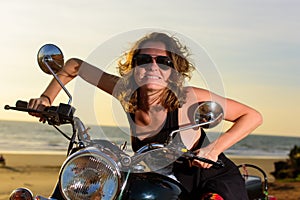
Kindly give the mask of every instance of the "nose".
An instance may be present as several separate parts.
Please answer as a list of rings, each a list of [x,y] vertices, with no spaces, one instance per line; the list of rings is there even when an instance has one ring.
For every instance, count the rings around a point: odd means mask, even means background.
[[[158,64],[156,62],[155,58],[152,57],[152,62],[148,64],[148,69],[152,71],[158,70],[159,68]]]

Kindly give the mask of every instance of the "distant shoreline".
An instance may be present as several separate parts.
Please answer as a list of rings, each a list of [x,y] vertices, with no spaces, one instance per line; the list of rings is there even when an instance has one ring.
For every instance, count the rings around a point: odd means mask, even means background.
[[[20,123],[15,121],[0,121],[0,145],[0,154],[8,153],[9,154],[30,154],[34,155],[38,154],[49,155],[65,155],[68,147],[68,140],[62,137],[61,134],[51,127],[37,122],[24,122]],[[232,147],[225,151],[225,154],[232,158],[236,158],[283,159],[281,160],[287,159],[290,151],[295,145],[300,144],[300,137],[272,136],[253,134],[250,135],[234,145]],[[119,146],[120,145],[127,141],[128,152],[131,154],[130,141],[130,136],[125,134],[118,127],[102,126],[100,131],[98,127],[91,127],[91,137],[97,139],[104,139],[110,141],[112,141]],[[213,139],[218,136],[218,133],[208,132],[207,134],[209,139]],[[71,134],[69,127],[61,127],[67,134]]]
[[[251,133],[250,135],[268,136],[281,137],[287,137],[300,138],[300,134],[298,133],[291,134],[285,135],[287,134],[282,135],[278,133],[272,134],[264,133],[260,133],[254,132],[256,133]],[[17,122],[24,123],[32,123],[39,124],[43,126],[44,126],[43,124],[35,120],[18,120],[4,119],[0,119],[0,122],[6,122],[19,123]],[[129,127],[121,127],[114,125],[108,125],[90,124],[86,124],[86,126],[95,126],[110,127],[114,127],[122,129],[126,129]],[[44,125],[47,126],[47,125],[48,124]],[[208,133],[210,132],[208,131],[207,131]],[[50,125],[49,127],[51,127]]]

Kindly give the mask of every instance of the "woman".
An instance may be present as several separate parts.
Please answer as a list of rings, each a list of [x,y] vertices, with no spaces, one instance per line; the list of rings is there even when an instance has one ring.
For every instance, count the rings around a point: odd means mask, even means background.
[[[225,199],[248,199],[244,186],[244,182],[236,166],[222,153],[236,143],[245,137],[262,123],[262,117],[257,111],[241,103],[214,94],[204,89],[193,87],[184,87],[184,80],[190,78],[194,68],[187,58],[189,56],[186,47],[180,44],[176,38],[163,33],[154,32],[138,40],[130,51],[124,55],[125,59],[120,59],[119,68],[120,77],[109,74],[79,59],[74,58],[67,61],[61,71],[57,74],[62,83],[66,84],[78,75],[85,80],[118,99],[128,115],[132,137],[132,147],[134,152],[147,143],[158,142],[164,143],[169,132],[182,126],[193,123],[190,109],[199,102],[212,100],[224,105],[224,119],[233,123],[232,127],[214,141],[203,147],[206,138],[205,134],[201,129],[188,131],[191,133],[181,135],[182,142],[190,149],[196,151],[199,156],[215,161],[221,159],[226,167],[222,169],[213,169],[210,164],[194,160],[191,165],[175,164],[174,173],[177,179],[182,182],[193,195],[195,199],[200,199],[203,193],[217,193]],[[50,106],[61,89],[60,85],[53,79],[40,98],[30,99],[28,108],[38,109],[39,105]]]

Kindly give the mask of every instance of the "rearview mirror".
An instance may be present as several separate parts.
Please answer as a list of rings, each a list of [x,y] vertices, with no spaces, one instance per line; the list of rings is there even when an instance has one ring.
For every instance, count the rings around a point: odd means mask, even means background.
[[[64,59],[62,51],[55,45],[51,44],[46,44],[40,48],[37,55],[38,64],[42,70],[43,71],[48,74],[52,74],[55,73],[55,74],[59,71],[60,71],[64,64]],[[53,72],[53,73],[51,72],[52,70]]]
[[[171,142],[173,137],[175,133],[186,130],[200,127],[205,128],[212,128],[216,126],[222,121],[224,114],[223,109],[220,104],[217,103],[212,101],[203,101],[205,102],[200,102],[196,109],[194,113],[194,124],[181,127],[178,129],[171,132],[168,139],[167,144]]]
[[[60,71],[63,67],[64,63],[64,59],[62,51],[55,45],[53,44],[46,44],[39,49],[37,56],[38,63],[43,72],[47,73],[48,74],[52,74],[57,81],[68,96],[69,98],[68,104],[70,105],[72,101],[72,97],[71,95],[59,78],[56,73]]]
[[[217,103],[212,101],[204,101],[206,102],[201,102],[195,111],[194,116],[194,120],[196,124],[205,124],[200,126],[203,128],[212,128],[216,126],[222,121],[224,113],[223,114],[223,109],[220,104]]]

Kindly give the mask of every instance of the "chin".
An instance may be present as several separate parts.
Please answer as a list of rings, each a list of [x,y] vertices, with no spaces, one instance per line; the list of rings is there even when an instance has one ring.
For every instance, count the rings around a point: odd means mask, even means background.
[[[145,83],[147,84],[143,84],[142,88],[152,91],[165,89],[167,85],[164,85],[152,83]]]

